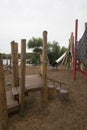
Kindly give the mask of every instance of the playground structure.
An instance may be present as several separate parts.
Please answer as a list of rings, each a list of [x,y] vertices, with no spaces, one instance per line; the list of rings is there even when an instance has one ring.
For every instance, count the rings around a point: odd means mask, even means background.
[[[69,69],[70,66],[74,66],[74,80],[76,80],[76,72],[79,71],[84,74],[86,75],[86,81],[87,79],[87,23],[85,23],[85,30],[82,37],[79,41],[77,41],[78,29],[78,21],[76,18],[75,29],[75,35],[74,37],[72,32],[69,40],[69,45],[66,52],[58,59],[54,62],[54,65],[56,65],[56,67],[61,64],[67,65]]]
[[[62,84],[67,85],[59,81],[57,81],[47,77],[47,53],[46,49],[47,45],[47,33],[45,30],[43,33],[43,52],[41,60],[41,76],[39,75],[35,75],[25,76],[26,65],[25,61],[26,51],[26,39],[22,39],[21,42],[21,73],[19,78],[18,62],[18,44],[14,41],[11,42],[12,58],[12,74],[13,80],[12,85],[12,89],[8,90],[5,90],[5,83],[4,78],[3,67],[2,63],[1,54],[0,55],[0,100],[1,98],[0,103],[0,129],[3,130],[8,130],[8,113],[15,112],[13,111],[18,111],[22,112],[24,111],[25,101],[25,96],[28,95],[29,92],[40,91],[41,93],[41,105],[43,108],[47,106],[48,102],[48,93],[51,92],[53,93],[54,88],[58,91],[60,91],[60,93],[64,92],[61,88]],[[66,53],[59,59],[62,59],[62,63],[66,63],[69,56],[69,51],[72,57],[68,62],[69,64],[67,65],[73,64],[73,47],[74,39],[73,34],[72,32],[69,42],[69,46]],[[76,63],[74,67],[77,67],[77,58],[75,53],[74,56],[74,60]],[[49,80],[53,82],[53,85],[48,85],[48,80]],[[59,87],[55,87],[58,83]],[[66,94],[68,92],[66,91],[65,91]],[[78,39],[74,40],[77,41],[77,40]],[[75,50],[75,45],[74,48]]]
[[[41,104],[42,108],[45,108],[47,106],[48,102],[48,90],[50,93],[50,89],[52,92],[55,88],[57,92],[58,91],[59,91],[55,85],[57,85],[57,84],[61,87],[64,83],[51,79],[47,77],[47,42],[47,33],[45,30],[43,33],[43,51],[42,55],[41,70],[41,76],[40,74],[36,75],[30,75],[26,76],[25,74],[26,68],[26,39],[22,39],[21,42],[21,62],[20,71],[20,75],[19,77],[18,59],[18,43],[17,43],[14,41],[11,42],[11,46],[12,62],[12,84],[11,89],[7,90],[5,87],[5,83],[4,74],[3,65],[1,55],[0,53],[0,100],[1,98],[0,103],[0,129],[3,130],[8,130],[8,114],[13,112],[18,111],[20,110],[21,114],[24,110],[25,104],[25,96],[27,96],[29,92],[40,91],[41,93]],[[52,81],[54,85],[55,86],[51,86],[47,84],[47,80],[51,80],[51,83]]]
[[[69,69],[71,65],[72,67],[73,65],[73,56],[74,42],[74,37],[72,32],[69,40],[69,42],[68,47],[65,53],[62,54],[61,57],[59,57],[54,63],[53,61],[53,66],[56,66],[56,68],[61,64],[66,65]]]
[[[76,80],[76,72],[79,71],[84,74],[86,75],[86,81],[87,79],[87,23],[85,23],[85,30],[82,37],[79,41],[77,41],[78,29],[78,19],[76,19],[75,24],[75,33],[74,48],[74,80]]]
[[[13,41],[11,42],[12,58],[12,78],[13,80],[12,85],[12,89],[7,91],[6,89],[5,91],[5,84],[4,75],[2,59],[1,58],[1,53],[0,56],[0,129],[3,130],[8,130],[8,113],[10,113],[19,110],[20,107],[20,112],[23,112],[24,108],[25,98],[24,100],[26,92],[28,92],[28,87],[30,92],[32,90],[36,91],[41,90],[42,95],[41,98],[43,106],[43,107],[45,106],[46,107],[48,101],[48,97],[47,79],[47,69],[46,58],[47,52],[46,54],[47,38],[47,33],[45,30],[43,33],[43,72],[42,70],[43,74],[42,77],[38,76],[34,77],[36,76],[25,77],[25,73],[26,67],[25,63],[26,51],[26,40],[24,39],[21,40],[21,72],[20,83],[19,83],[18,66],[18,44]],[[29,84],[30,85],[30,87],[32,88],[29,88]],[[31,86],[30,83],[31,83],[32,83]],[[17,100],[14,99],[18,98],[17,99]],[[26,84],[25,82],[26,79]],[[33,83],[34,80],[34,85]],[[32,82],[29,82],[30,81]]]

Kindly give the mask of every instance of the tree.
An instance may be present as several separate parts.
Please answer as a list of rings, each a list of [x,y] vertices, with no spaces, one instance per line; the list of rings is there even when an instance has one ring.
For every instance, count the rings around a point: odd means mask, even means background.
[[[33,48],[33,52],[36,52],[40,50],[41,52],[42,43],[42,39],[40,38],[31,37],[33,38],[29,40],[28,43],[28,48]]]
[[[50,63],[54,62],[59,56],[60,51],[60,47],[58,42],[54,41],[52,43],[48,43],[48,55]]]
[[[56,41],[51,42],[53,43],[49,42],[47,43],[48,47],[47,50],[48,48],[47,52],[48,50],[48,56],[50,64],[51,63],[58,59],[66,50],[66,48],[64,47],[61,48],[59,45],[60,44]],[[38,57],[40,56],[35,54],[38,53],[38,54],[42,52],[42,38],[38,38],[32,37],[28,42],[28,46],[27,44],[28,48],[32,48],[33,49],[33,53],[31,59],[32,62],[39,62],[40,58]]]
[[[60,56],[65,53],[63,52],[66,52],[67,48],[64,47],[64,45],[61,49],[60,47]]]
[[[42,53],[42,40],[43,39],[39,38],[32,37],[28,42],[28,48],[34,49],[33,50],[33,52],[31,56],[31,62],[34,63],[39,63],[40,61],[40,57],[39,53]]]

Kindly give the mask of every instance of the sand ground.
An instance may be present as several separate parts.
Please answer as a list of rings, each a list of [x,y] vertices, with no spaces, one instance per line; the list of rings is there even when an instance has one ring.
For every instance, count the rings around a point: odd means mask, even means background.
[[[25,110],[24,115],[22,116],[18,113],[16,113],[10,116],[9,119],[9,130],[87,130],[87,83],[85,75],[84,75],[79,72],[77,72],[77,78],[74,82],[73,77],[73,69],[69,69],[65,67],[59,67],[57,70],[48,68],[48,77],[58,80],[67,84],[65,87],[67,87],[69,90],[69,95],[68,100],[62,100],[58,97],[60,97],[58,93],[51,99],[49,99],[48,103],[48,107],[43,110],[41,107],[41,96],[40,92],[37,92],[29,93],[29,95],[26,99]],[[26,68],[26,75],[36,74],[40,72],[40,67],[38,66],[30,66]],[[5,81],[11,81],[12,76],[11,73],[7,72],[5,72]]]

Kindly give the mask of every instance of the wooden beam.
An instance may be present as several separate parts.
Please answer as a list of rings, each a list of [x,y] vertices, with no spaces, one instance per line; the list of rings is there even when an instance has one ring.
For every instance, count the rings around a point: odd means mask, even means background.
[[[43,68],[42,61],[43,63],[42,56],[42,52],[40,55],[40,60],[41,64],[40,66],[41,72],[41,76],[43,72]]]
[[[74,40],[73,31],[71,34],[71,57],[72,55],[71,65],[73,66],[74,61],[73,54],[74,44]]]
[[[18,69],[18,45],[19,44],[15,43],[15,41],[12,41],[11,43],[11,47],[12,61],[12,75],[13,83],[13,87],[15,87],[19,86],[19,76],[18,72],[19,74]]]
[[[0,130],[8,130],[8,118],[7,105],[6,98],[5,85],[4,75],[3,66],[1,55],[0,53]]]
[[[60,84],[60,86],[61,88],[61,85],[65,85],[67,84],[60,81],[47,77],[48,81],[49,79],[51,83],[52,82]]]
[[[42,107],[46,107],[48,103],[48,93],[47,80],[47,31],[44,31],[43,34],[43,47],[42,60],[42,80],[43,84],[42,91]]]
[[[74,47],[74,80],[76,80],[76,73],[77,69],[76,71],[77,61],[77,55],[76,57],[77,53],[76,46],[77,46],[77,42],[78,30],[78,19],[76,19],[75,24],[75,34]]]
[[[20,108],[20,112],[23,112],[24,108],[24,104],[25,90],[25,79],[26,65],[26,39],[22,39],[21,42],[21,73],[20,86],[20,91],[19,98]]]
[[[87,21],[85,24],[85,30],[87,27]]]

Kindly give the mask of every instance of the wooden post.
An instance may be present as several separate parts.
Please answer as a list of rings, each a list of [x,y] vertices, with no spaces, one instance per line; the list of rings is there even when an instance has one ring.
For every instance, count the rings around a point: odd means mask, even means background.
[[[87,66],[86,68],[86,82],[87,80]],[[85,24],[85,31],[87,27],[87,21]]]
[[[85,24],[85,30],[87,27],[87,21]]]
[[[43,60],[42,63],[42,79],[43,83],[42,94],[42,107],[46,107],[48,103],[48,93],[47,80],[47,31],[44,31],[43,34],[43,47],[42,60]]]
[[[40,55],[41,66],[40,64],[41,70],[41,76],[43,72],[43,68],[42,61],[43,63],[42,56],[42,52]]]
[[[5,85],[4,76],[3,65],[1,55],[0,53],[0,130],[8,130],[8,116],[7,107],[6,98]]]
[[[6,56],[6,60],[7,60],[6,64],[8,67],[8,56]]]
[[[18,67],[18,44],[13,41],[11,43],[11,49],[12,53],[11,51],[12,55],[12,69],[13,83],[13,87],[18,87],[19,85],[19,80]]]
[[[9,60],[10,60],[10,68],[11,66],[11,56]]]
[[[20,112],[23,112],[24,108],[24,104],[25,90],[25,79],[26,65],[26,39],[22,39],[21,42],[21,74],[20,87],[20,93],[19,98],[20,108]]]
[[[75,24],[75,34],[74,47],[74,80],[76,80],[76,75],[77,67],[76,69],[77,65],[77,55],[76,57],[77,54],[76,49],[77,41],[78,29],[78,19],[76,19]]]
[[[73,31],[71,34],[71,55],[72,57],[71,64],[73,67],[73,61],[74,63],[73,59],[74,61],[73,54],[74,44],[74,40]]]

